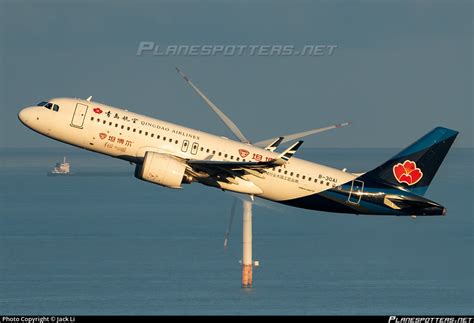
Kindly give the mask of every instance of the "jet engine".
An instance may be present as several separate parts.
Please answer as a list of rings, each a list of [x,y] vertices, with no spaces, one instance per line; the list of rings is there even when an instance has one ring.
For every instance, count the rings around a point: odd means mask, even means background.
[[[145,153],[144,161],[142,165],[137,165],[135,171],[135,177],[139,179],[160,185],[170,188],[179,189],[184,180],[186,183],[185,169],[186,167],[184,163],[170,156],[154,152],[149,151]]]

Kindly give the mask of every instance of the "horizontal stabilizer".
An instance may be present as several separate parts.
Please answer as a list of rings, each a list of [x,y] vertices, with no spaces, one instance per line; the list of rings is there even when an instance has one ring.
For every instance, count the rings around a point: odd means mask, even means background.
[[[394,209],[424,208],[431,207],[435,207],[440,206],[433,202],[423,198],[415,196],[409,196],[391,195],[389,194],[384,197],[384,203]]]

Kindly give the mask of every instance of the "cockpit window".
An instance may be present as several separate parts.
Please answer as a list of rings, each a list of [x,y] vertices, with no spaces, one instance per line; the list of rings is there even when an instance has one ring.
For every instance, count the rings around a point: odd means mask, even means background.
[[[56,112],[60,111],[59,110],[59,106],[50,102],[43,101],[39,103],[38,102],[37,106],[42,106],[46,108],[51,110],[51,109]]]

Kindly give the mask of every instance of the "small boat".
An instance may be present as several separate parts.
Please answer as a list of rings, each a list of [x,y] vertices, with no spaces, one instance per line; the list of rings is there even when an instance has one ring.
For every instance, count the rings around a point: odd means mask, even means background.
[[[49,176],[59,176],[72,175],[75,173],[70,172],[70,165],[67,161],[66,163],[66,158],[65,156],[62,163],[59,162],[55,164],[57,165],[51,171],[46,174]]]

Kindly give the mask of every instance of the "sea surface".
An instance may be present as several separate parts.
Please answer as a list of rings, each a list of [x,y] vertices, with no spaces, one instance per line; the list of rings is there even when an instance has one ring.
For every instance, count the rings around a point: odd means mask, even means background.
[[[228,249],[224,251],[223,240],[234,198],[231,194],[197,184],[187,185],[181,190],[171,190],[133,178],[133,164],[74,148],[60,149],[0,149],[0,314],[6,314],[371,314],[418,314],[423,315],[474,314],[474,218],[473,209],[474,149],[452,149],[425,196],[444,205],[448,210],[447,217],[394,217],[343,215],[303,210],[263,201],[254,208],[254,258],[261,263],[254,271],[254,288],[241,289],[241,269],[242,219],[239,213],[234,220]],[[355,172],[368,171],[398,151],[393,149],[306,149],[297,152],[299,157]],[[67,156],[77,177],[49,177],[45,175],[63,156]]]

